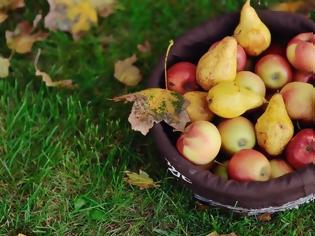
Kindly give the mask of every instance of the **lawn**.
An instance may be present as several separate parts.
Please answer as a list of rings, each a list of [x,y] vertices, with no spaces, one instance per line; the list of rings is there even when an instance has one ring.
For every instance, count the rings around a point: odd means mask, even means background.
[[[22,233],[28,236],[33,235],[206,235],[213,231],[224,233],[234,232],[238,235],[270,235],[274,236],[315,235],[315,204],[311,203],[296,210],[275,214],[270,222],[260,222],[254,217],[246,217],[212,208],[199,209],[192,197],[192,193],[180,185],[166,170],[164,163],[159,163],[153,139],[132,131],[127,120],[131,105],[113,103],[109,98],[144,88],[151,70],[168,46],[169,40],[175,38],[194,26],[210,18],[228,11],[238,10],[242,1],[180,0],[120,0],[120,9],[108,18],[101,20],[98,25],[78,41],[73,41],[70,35],[60,32],[51,32],[48,39],[37,43],[30,54],[13,56],[10,76],[0,82],[0,235],[15,235]],[[135,52],[138,56],[138,65],[145,79],[135,88],[127,88],[113,78],[115,61],[131,56]],[[0,26],[0,54],[7,56],[11,55],[4,38],[4,31],[8,29],[13,30],[18,22],[23,19],[32,20],[38,12],[48,13],[48,4],[44,1],[28,1],[26,8],[11,14],[10,19]],[[55,88],[47,88],[35,74],[33,62],[38,47],[42,49],[40,68],[51,75],[54,79],[72,79],[79,85],[79,89],[69,91]],[[154,179],[160,182],[160,187],[155,189],[142,190],[124,183],[124,170],[136,171],[140,169],[146,171]],[[147,40],[152,44],[152,52],[143,55],[137,51],[137,45]],[[104,43],[104,37],[112,35],[111,43]],[[261,5],[265,6],[273,1],[261,1]]]

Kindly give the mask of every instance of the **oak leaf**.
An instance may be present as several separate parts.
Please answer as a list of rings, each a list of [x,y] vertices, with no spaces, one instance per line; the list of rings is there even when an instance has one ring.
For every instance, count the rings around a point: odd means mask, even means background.
[[[139,174],[135,173],[136,172],[125,171],[126,176],[124,179],[126,182],[132,185],[134,185],[140,188],[141,190],[151,188],[155,188],[160,186],[155,182],[153,180],[147,173],[141,170],[139,170]]]
[[[97,24],[98,21],[96,9],[92,6],[91,0],[47,0],[50,6],[50,10],[48,14],[45,18],[45,27],[51,30],[58,30],[70,32],[74,38],[74,39],[78,39],[82,34],[90,29],[93,24]]]
[[[6,58],[4,58],[0,56],[0,78],[6,78],[9,74],[10,60]]]
[[[72,80],[68,80],[52,81],[51,77],[46,73],[41,71],[38,67],[38,63],[41,52],[41,50],[39,50],[36,56],[34,63],[35,71],[35,75],[41,77],[43,82],[44,82],[47,87],[56,87],[61,88],[72,89],[77,88],[77,85],[74,84]]]
[[[186,125],[190,120],[188,115],[186,111],[186,108],[189,104],[181,94],[171,91],[165,89],[155,88],[151,88],[138,92],[114,98],[113,100],[116,101],[134,102],[133,105],[132,110],[129,116],[128,120],[131,125],[133,130],[139,131],[144,135],[146,135],[155,123],[159,123],[163,120],[177,131],[183,131]]]
[[[31,52],[34,43],[38,41],[41,41],[47,38],[48,34],[44,32],[40,31],[33,33],[34,29],[32,25],[28,22],[27,21],[23,21],[18,24],[16,28],[13,32],[7,30],[5,34],[6,38],[7,46],[13,51],[18,53],[23,54]]]
[[[135,86],[141,81],[142,77],[140,71],[137,67],[133,65],[137,60],[136,54],[132,56],[123,60],[119,60],[119,61],[115,63],[115,68],[114,77],[119,81],[124,84],[128,86]]]

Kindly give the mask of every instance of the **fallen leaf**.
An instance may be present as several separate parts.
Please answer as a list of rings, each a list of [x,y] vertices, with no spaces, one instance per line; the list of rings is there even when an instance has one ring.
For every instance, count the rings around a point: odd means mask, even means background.
[[[138,92],[114,98],[113,100],[116,101],[134,102],[131,113],[130,114],[128,120],[131,125],[133,130],[140,131],[144,135],[146,135],[155,123],[160,123],[158,122],[164,121],[172,127],[177,131],[183,131],[186,125],[190,120],[186,110],[188,103],[181,94],[177,93],[176,92],[158,88],[151,88]]]
[[[41,31],[34,33],[33,34],[34,29],[30,23],[26,21],[23,21],[18,24],[14,32],[8,31],[5,32],[6,40],[8,47],[13,51],[18,53],[23,54],[30,52],[34,43],[38,41],[41,41],[47,38],[48,35],[49,34]]]
[[[7,18],[9,16],[5,13],[0,11],[0,23],[4,22]]]
[[[77,85],[74,84],[72,80],[68,80],[52,81],[51,77],[46,73],[39,70],[38,65],[39,58],[41,53],[41,49],[40,51],[39,49],[34,62],[35,71],[36,69],[35,75],[41,77],[42,77],[42,81],[44,82],[47,87],[54,87],[72,89],[77,88]]]
[[[195,204],[196,209],[199,211],[203,211],[209,209],[209,206],[201,203],[198,201],[196,201]]]
[[[153,181],[153,179],[145,172],[141,170],[139,170],[139,174],[135,173],[136,172],[124,171],[127,177],[123,179],[128,183],[132,185],[138,186],[141,190],[143,189],[154,188],[159,187],[159,185]]]
[[[137,60],[136,54],[132,56],[123,60],[120,60],[115,63],[115,68],[114,77],[119,81],[124,84],[128,86],[135,86],[141,81],[142,77],[140,71],[137,67],[133,65]]]
[[[278,11],[295,12],[302,13],[308,15],[313,10],[315,10],[315,1],[313,0],[300,0],[298,1],[284,2],[275,4],[270,7],[271,10]]]
[[[146,41],[142,44],[138,44],[137,47],[139,51],[143,53],[147,53],[151,52],[151,46],[150,42]]]
[[[207,235],[208,236],[237,236],[234,232],[227,234],[218,234],[217,232],[213,232]]]
[[[95,8],[100,16],[105,18],[111,15],[116,10],[117,6],[117,1],[115,0],[91,0],[92,4]]]
[[[0,78],[6,78],[9,74],[10,60],[6,58],[4,58],[0,56]]]
[[[7,16],[7,11],[14,10],[18,8],[21,8],[25,6],[24,0],[0,0],[0,23],[1,23],[7,19],[8,15]]]
[[[70,32],[74,38],[74,39],[78,39],[82,34],[90,29],[92,24],[97,24],[98,21],[96,9],[92,6],[91,0],[47,0],[50,6],[50,10],[48,14],[45,18],[45,27],[51,30],[58,30]]]
[[[257,218],[258,221],[263,222],[267,222],[271,221],[272,217],[273,216],[269,213],[266,213],[259,215]]]

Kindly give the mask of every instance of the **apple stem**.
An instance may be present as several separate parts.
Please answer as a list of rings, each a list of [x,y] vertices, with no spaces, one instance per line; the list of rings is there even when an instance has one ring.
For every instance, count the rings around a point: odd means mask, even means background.
[[[164,66],[165,80],[165,89],[168,90],[168,85],[167,70],[167,62],[169,54],[171,48],[174,44],[174,41],[172,40],[169,41],[169,46],[168,46],[164,62]]]

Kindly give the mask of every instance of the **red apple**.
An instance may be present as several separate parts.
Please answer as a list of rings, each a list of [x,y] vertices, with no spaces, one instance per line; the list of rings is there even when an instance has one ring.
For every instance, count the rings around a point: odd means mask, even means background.
[[[297,69],[306,72],[310,72],[315,73],[315,34],[312,32],[306,32],[308,33],[303,33],[296,36],[288,43],[287,50],[287,57],[291,64]]]
[[[292,71],[290,65],[285,58],[279,55],[271,54],[270,54],[261,58],[258,62],[255,67],[255,72],[264,82],[267,88],[272,89],[278,89],[284,86],[284,85],[292,80]]]
[[[199,87],[196,81],[196,65],[193,64],[189,62],[179,62],[170,67],[167,72],[167,77],[168,89],[175,91],[181,94],[183,94],[189,91],[194,91],[199,89]]]
[[[277,178],[286,174],[290,173],[294,171],[292,167],[285,161],[283,160],[274,159],[270,161],[271,169],[271,178]]]
[[[310,128],[308,129],[304,129],[298,132],[291,140],[288,145],[286,149],[286,157],[288,161],[293,167],[297,169],[313,163],[314,165],[315,163],[315,130]]]
[[[207,121],[196,121],[187,126],[185,130],[182,134],[177,141],[176,146],[179,153],[188,160],[197,165],[206,165],[212,162],[215,158],[219,152],[221,145],[221,137],[219,132],[215,125]]]
[[[306,123],[315,122],[315,88],[310,84],[302,82],[292,82],[287,84],[282,88],[280,92],[283,98],[289,117],[294,120],[300,120],[306,122]]]
[[[313,73],[304,72],[300,71],[296,71],[294,75],[293,80],[299,82],[303,82],[313,84],[315,84],[315,74]]]
[[[266,181],[270,179],[271,172],[271,168],[269,160],[261,153],[255,150],[251,149],[245,149],[240,151],[233,155],[228,165],[228,169],[229,177],[235,180],[242,181]]]
[[[247,64],[247,56],[245,51],[242,46],[241,47],[238,43],[237,48],[237,71],[241,71],[244,70]],[[209,50],[215,47],[219,42],[219,41],[212,44],[212,45],[209,49]]]
[[[281,44],[277,43],[272,43],[268,49],[263,53],[263,56],[270,54],[274,54],[279,55],[283,57],[287,56],[286,55],[286,51],[285,46],[284,48]]]

